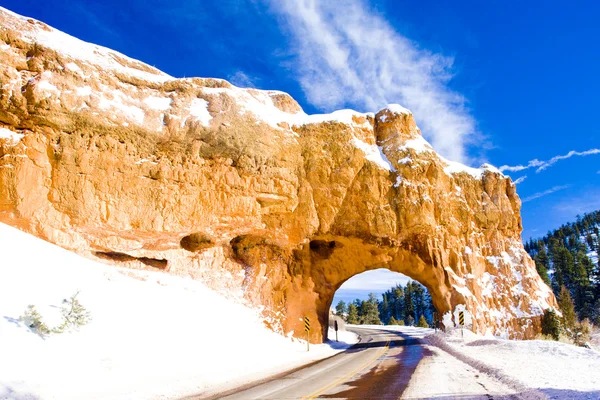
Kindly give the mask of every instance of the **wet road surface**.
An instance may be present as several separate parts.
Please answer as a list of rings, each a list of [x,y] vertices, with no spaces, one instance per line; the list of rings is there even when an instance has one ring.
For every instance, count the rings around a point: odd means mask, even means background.
[[[437,348],[426,345],[416,336],[408,332],[399,332],[394,330],[362,328],[349,328],[361,336],[359,343],[346,351],[328,359],[321,361],[253,387],[224,396],[216,396],[210,397],[230,400],[271,399],[275,400],[292,399],[422,399],[428,398],[443,399],[483,399],[504,398],[511,392],[498,382],[482,374],[448,354]]]

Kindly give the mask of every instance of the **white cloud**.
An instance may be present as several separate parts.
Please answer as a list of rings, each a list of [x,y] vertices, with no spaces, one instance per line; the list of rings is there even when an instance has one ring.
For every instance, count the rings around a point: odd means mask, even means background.
[[[385,269],[378,269],[369,271],[356,275],[345,282],[338,290],[387,290],[399,283],[400,284],[405,285],[410,279],[405,275]]]
[[[527,177],[526,175],[521,177],[520,177],[513,182],[516,186],[517,185],[523,182]]]
[[[411,41],[397,32],[383,17],[367,7],[362,0],[346,0],[342,6],[339,2],[324,0],[269,0],[275,11],[284,17],[285,29],[291,32],[295,42],[296,62],[292,65],[309,102],[318,107],[327,109],[351,106],[364,110],[375,111],[390,103],[400,103],[411,109],[424,134],[441,154],[453,160],[466,162],[465,147],[476,133],[474,120],[465,106],[466,99],[446,86],[451,77],[452,58],[420,49]]]
[[[522,198],[522,203],[525,203],[535,199],[539,198],[570,187],[570,185],[565,185],[561,186],[555,186],[545,191],[536,193],[523,199]]]
[[[564,155],[560,155],[553,157],[547,161],[542,161],[535,159],[529,161],[527,165],[520,165],[512,166],[504,165],[499,167],[500,171],[507,171],[516,172],[524,170],[531,168],[537,167],[536,172],[538,173],[546,169],[554,164],[559,161],[570,158],[574,156],[585,156],[597,154],[600,154],[600,149],[595,148],[580,152],[572,150]]]
[[[228,81],[232,83],[233,85],[244,88],[254,88],[256,87],[253,82],[253,81],[247,74],[242,71],[238,71],[234,74],[228,76]]]

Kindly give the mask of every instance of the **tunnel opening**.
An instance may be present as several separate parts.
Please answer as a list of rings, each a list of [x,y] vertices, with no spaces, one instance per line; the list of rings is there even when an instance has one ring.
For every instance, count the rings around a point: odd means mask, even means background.
[[[357,274],[344,282],[336,291],[331,301],[328,326],[328,336],[330,340],[335,321],[345,330],[346,325],[353,325],[411,326],[416,327],[431,328],[435,327],[437,319],[435,313],[437,312],[431,295],[427,287],[403,274],[381,268]]]

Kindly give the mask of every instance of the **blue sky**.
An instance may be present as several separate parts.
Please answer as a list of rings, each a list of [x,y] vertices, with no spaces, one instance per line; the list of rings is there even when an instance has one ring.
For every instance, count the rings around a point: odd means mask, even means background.
[[[399,103],[412,110],[426,138],[446,157],[476,166],[486,161],[500,167],[531,166],[526,169],[508,168],[504,171],[515,179],[522,179],[517,188],[523,202],[524,238],[539,236],[584,212],[600,209],[600,153],[600,125],[599,121],[600,65],[600,3],[593,1],[468,1],[422,0],[418,2],[395,0],[348,0],[336,2],[324,0],[198,0],[190,1],[146,0],[114,1],[2,0],[0,4],[22,15],[31,16],[79,38],[115,49],[152,65],[176,77],[192,76],[225,78],[238,85],[286,91],[296,98],[307,112],[329,112],[343,107],[373,112],[389,103]],[[574,152],[569,158],[551,159]]]

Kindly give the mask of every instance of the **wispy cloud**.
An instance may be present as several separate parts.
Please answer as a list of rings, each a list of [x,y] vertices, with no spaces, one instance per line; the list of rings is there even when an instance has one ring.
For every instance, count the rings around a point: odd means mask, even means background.
[[[574,219],[576,215],[579,215],[600,209],[600,190],[586,188],[585,194],[584,196],[578,195],[560,202],[553,207],[554,215],[558,215],[566,221]]]
[[[523,182],[527,177],[526,175],[521,177],[520,177],[513,182],[516,186],[517,185]]]
[[[553,165],[559,161],[564,160],[570,158],[574,156],[585,156],[597,154],[600,154],[600,149],[595,148],[580,152],[573,150],[564,155],[560,155],[553,157],[549,160],[545,161],[541,161],[537,159],[530,160],[526,165],[518,165],[514,166],[504,165],[500,167],[500,171],[505,171],[516,172],[532,168],[537,168],[536,172],[540,172]]]
[[[247,74],[242,71],[237,71],[236,73],[228,76],[228,80],[233,84],[236,86],[246,88],[254,88],[256,87],[253,81]]]
[[[341,7],[340,2],[325,0],[266,0],[272,4],[274,10],[282,16],[285,23],[284,29],[292,33],[297,59],[292,67],[309,102],[322,109],[350,106],[364,110],[377,110],[390,103],[400,103],[412,110],[424,134],[440,153],[453,160],[466,161],[465,148],[476,134],[475,121],[466,107],[466,101],[463,96],[449,89],[447,84],[452,77],[453,58],[420,49],[411,41],[397,32],[385,18],[372,10],[361,0],[346,0]]]
[[[533,200],[553,193],[567,188],[571,186],[569,185],[563,185],[561,186],[555,186],[545,191],[536,193],[523,199],[522,198],[522,203],[525,203]]]

